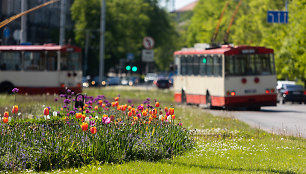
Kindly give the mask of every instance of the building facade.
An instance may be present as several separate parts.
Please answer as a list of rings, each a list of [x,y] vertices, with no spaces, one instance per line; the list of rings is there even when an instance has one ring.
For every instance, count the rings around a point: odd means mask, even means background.
[[[61,5],[60,1],[41,8],[26,15],[27,16],[26,25],[26,41],[35,44],[54,43],[58,44],[59,40],[60,20]],[[34,7],[49,1],[51,0],[0,0],[0,21],[2,21],[21,12],[21,1],[26,1],[26,9],[30,9]],[[20,44],[21,18],[19,18],[0,29],[1,34],[0,37],[0,45],[11,45]],[[66,7],[65,5],[66,17],[65,30],[67,34],[65,38],[69,38],[69,33],[73,33],[73,23],[71,19],[70,10],[73,0],[66,0]]]

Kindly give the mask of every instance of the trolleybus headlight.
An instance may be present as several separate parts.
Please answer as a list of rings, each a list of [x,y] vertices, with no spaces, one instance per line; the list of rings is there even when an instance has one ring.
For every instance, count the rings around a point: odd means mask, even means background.
[[[259,81],[260,81],[258,77],[257,76],[254,80],[255,83],[259,83]]]
[[[91,82],[92,86],[94,86],[96,82],[94,81]]]
[[[231,96],[235,96],[236,94],[235,90],[234,92],[233,90],[231,93]]]
[[[306,95],[306,91],[304,91],[304,95]]]
[[[225,93],[229,96],[230,95],[230,91],[227,91],[227,93]]]
[[[276,91],[273,89],[271,89],[271,93],[274,93]]]
[[[64,88],[65,86],[66,85],[62,83],[61,82],[60,87]]]
[[[105,83],[107,82],[103,81],[100,83],[104,86],[107,84]]]
[[[241,82],[244,84],[248,81],[247,80],[246,78],[242,78]]]
[[[265,91],[266,94],[269,94],[270,92],[267,88]]]

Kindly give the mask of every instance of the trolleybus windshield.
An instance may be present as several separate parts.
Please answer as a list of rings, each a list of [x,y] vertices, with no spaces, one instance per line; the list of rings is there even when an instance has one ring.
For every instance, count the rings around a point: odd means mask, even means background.
[[[274,75],[275,73],[274,60],[273,54],[250,54],[248,55],[241,55],[225,56],[225,75],[228,76],[232,76],[251,75]]]

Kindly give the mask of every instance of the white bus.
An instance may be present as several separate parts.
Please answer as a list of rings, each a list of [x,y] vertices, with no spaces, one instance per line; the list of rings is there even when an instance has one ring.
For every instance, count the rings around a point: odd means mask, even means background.
[[[274,50],[262,47],[242,46],[233,47],[229,45],[223,45],[223,47],[211,49],[196,49],[190,48],[174,52],[175,60],[175,64],[177,68],[177,74],[174,78],[175,101],[180,102],[193,104],[206,105],[210,108],[215,107],[231,108],[236,107],[246,107],[247,109],[258,110],[263,106],[276,106],[277,101],[276,88],[277,79],[276,78],[273,51]]]
[[[49,93],[64,93],[66,88],[68,88],[77,93],[82,91],[82,78],[81,49],[75,46],[67,45],[62,46],[51,44],[47,44],[43,45],[14,45],[0,46],[0,92],[6,92],[10,93],[13,88],[18,88],[20,93],[34,94]]]

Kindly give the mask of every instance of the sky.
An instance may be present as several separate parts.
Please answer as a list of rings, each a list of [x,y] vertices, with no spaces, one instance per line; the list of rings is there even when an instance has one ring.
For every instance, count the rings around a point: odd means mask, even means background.
[[[175,9],[178,9],[184,6],[189,4],[190,3],[196,1],[194,0],[175,0]],[[165,6],[165,0],[162,0],[161,5],[164,6]]]

